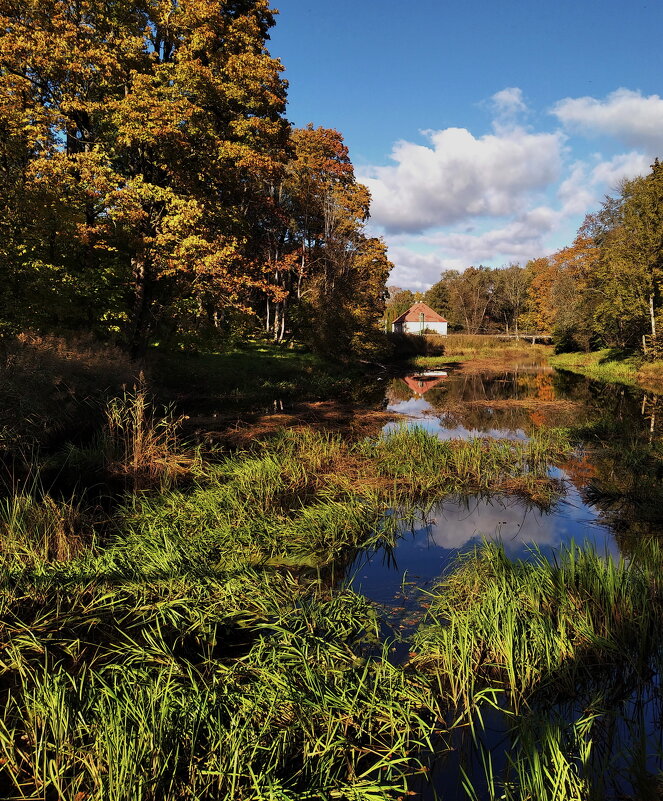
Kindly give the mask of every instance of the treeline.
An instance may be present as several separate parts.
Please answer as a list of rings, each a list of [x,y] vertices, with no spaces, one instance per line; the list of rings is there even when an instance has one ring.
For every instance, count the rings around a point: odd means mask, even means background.
[[[396,287],[390,287],[385,314],[385,320],[388,329],[393,321],[415,302],[422,300],[448,320],[450,331],[460,331],[471,334],[505,332],[517,333],[522,325],[521,318],[526,308],[530,283],[528,271],[515,263],[504,268],[470,267],[462,272],[451,270],[443,272],[440,280],[424,293],[416,293]]]
[[[0,331],[87,332],[117,341],[139,355],[153,342],[184,344],[212,342],[259,326],[277,341],[295,335],[321,350],[347,351],[371,347],[383,309],[384,287],[390,267],[384,243],[363,233],[369,210],[369,191],[358,183],[340,133],[322,128],[293,129],[285,117],[287,83],[280,63],[265,48],[274,19],[267,0],[151,0],[81,1],[42,0],[26,3],[0,0],[0,306]]]
[[[572,245],[549,256],[531,260],[524,267],[514,263],[504,268],[471,267],[463,272],[447,271],[426,293],[414,293],[391,286],[385,320],[388,324],[417,300],[423,300],[450,321],[450,329],[469,333],[520,332],[524,331],[551,334],[560,350],[589,350],[605,346],[639,350],[653,359],[662,357],[661,336],[663,324],[663,167],[657,159],[647,175],[623,182],[616,197],[607,197],[598,212],[586,217]]]

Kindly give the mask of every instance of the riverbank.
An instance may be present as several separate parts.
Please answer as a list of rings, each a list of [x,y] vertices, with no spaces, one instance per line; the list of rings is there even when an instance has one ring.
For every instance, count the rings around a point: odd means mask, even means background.
[[[645,362],[641,356],[612,349],[603,350],[587,353],[579,352],[551,355],[549,360],[551,365],[555,368],[577,373],[598,381],[635,386],[657,393],[663,393],[663,361]]]
[[[534,344],[525,339],[513,340],[506,340],[490,335],[475,335],[453,334],[442,339],[443,354],[427,356],[426,355],[414,356],[407,361],[409,365],[418,369],[442,369],[446,365],[476,366],[480,369],[489,369],[493,366],[502,367],[521,361],[544,361],[553,352],[550,346]]]
[[[261,413],[278,410],[285,404],[312,402],[348,402],[363,392],[362,371],[355,367],[329,362],[299,347],[286,347],[267,342],[250,341],[225,352],[202,354],[151,349],[141,361],[132,361],[124,350],[87,338],[44,337],[28,334],[4,342],[0,372],[0,453],[33,452],[56,449],[71,439],[79,444],[94,437],[102,423],[104,404],[135,386],[140,386],[160,405],[173,407],[191,434],[209,429],[228,430],[237,422],[240,413]]]

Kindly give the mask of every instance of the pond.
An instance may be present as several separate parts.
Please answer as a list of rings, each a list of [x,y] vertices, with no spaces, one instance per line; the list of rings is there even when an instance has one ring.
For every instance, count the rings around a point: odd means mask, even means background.
[[[526,559],[538,552],[553,560],[560,550],[573,544],[590,546],[607,559],[627,558],[644,535],[662,533],[663,490],[658,464],[648,456],[660,446],[659,398],[631,388],[603,385],[541,365],[524,364],[496,371],[447,368],[444,375],[411,374],[392,379],[386,388],[384,406],[399,417],[383,427],[385,435],[400,426],[419,426],[442,439],[485,437],[526,441],[539,426],[569,427],[580,446],[564,464],[550,467],[550,475],[560,480],[561,497],[551,508],[541,509],[523,499],[506,495],[451,497],[402,521],[395,548],[359,554],[347,573],[350,585],[379,606],[386,635],[392,638],[391,657],[395,663],[407,663],[411,636],[426,614],[427,594],[457,563],[461,555],[487,540],[501,541],[508,557]],[[663,770],[662,715],[658,672],[653,672],[639,685],[623,688],[614,696],[618,678],[607,679],[604,741],[593,772],[602,776],[592,791],[602,798],[645,797],[636,786],[641,779],[651,792],[653,778]],[[478,799],[491,797],[485,779],[487,753],[496,775],[502,772],[521,733],[513,731],[511,719],[497,710],[484,712],[483,727],[476,739],[468,737],[449,758],[432,760],[434,781],[416,789],[418,798],[467,798],[463,783],[471,783]],[[587,712],[580,697],[546,709],[540,725],[573,729]]]
[[[392,379],[386,388],[384,406],[400,418],[383,426],[385,435],[401,426],[418,426],[442,439],[482,437],[525,441],[540,425],[571,428],[586,441],[563,466],[551,466],[550,474],[560,480],[564,495],[551,509],[541,509],[519,498],[505,496],[450,498],[403,523],[402,535],[392,553],[360,554],[350,570],[353,587],[384,607],[402,607],[403,587],[427,588],[455,563],[459,554],[489,538],[501,541],[511,558],[526,558],[533,547],[551,555],[565,545],[590,543],[600,553],[616,557],[631,544],[628,534],[663,528],[657,504],[661,486],[659,476],[638,474],[647,469],[645,460],[630,464],[626,455],[640,455],[659,438],[654,416],[659,399],[631,388],[601,384],[539,364],[527,363],[496,372],[447,368],[441,376],[414,374]],[[638,487],[632,499],[621,497],[616,507],[611,506],[611,489]]]

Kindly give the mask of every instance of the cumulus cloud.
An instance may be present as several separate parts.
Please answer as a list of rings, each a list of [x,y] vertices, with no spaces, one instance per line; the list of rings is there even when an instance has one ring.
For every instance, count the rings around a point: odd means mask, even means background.
[[[663,153],[663,100],[655,95],[649,97],[621,88],[604,99],[584,98],[561,100],[552,111],[565,128],[550,132],[533,131],[517,121],[528,110],[521,90],[511,86],[493,95],[488,104],[493,114],[492,133],[477,137],[464,127],[422,132],[427,139],[424,145],[402,140],[392,148],[392,165],[367,168],[360,179],[372,192],[372,225],[388,239],[390,257],[396,266],[390,280],[397,285],[422,291],[438,280],[442,271],[481,264],[496,266],[514,261],[522,263],[569,244],[584,215],[598,206],[606,193],[614,194],[622,180],[648,173],[655,143]],[[633,146],[628,152],[593,153],[573,160],[574,130],[590,133],[609,133]]]
[[[531,200],[532,194],[543,190],[557,179],[561,169],[563,138],[560,133],[531,133],[520,127],[514,127],[476,138],[467,129],[455,128],[424,132],[430,141],[427,146],[405,141],[396,143],[391,156],[397,165],[371,168],[360,180],[368,186],[372,195],[371,213],[374,222],[389,232],[419,232],[435,227],[446,226],[476,217],[502,217],[520,213]]]
[[[397,246],[390,246],[390,257],[396,266],[389,281],[396,284],[419,290],[426,289],[438,280],[442,271],[450,269],[461,270],[470,265],[489,264],[504,264],[515,261],[523,263],[545,252],[544,243],[546,235],[557,226],[561,213],[546,206],[538,206],[504,225],[479,233],[438,231],[424,236],[409,236],[399,237]],[[410,247],[419,248],[423,245],[432,249],[429,253],[413,252]]]
[[[461,270],[468,265],[460,258],[444,258],[435,253],[422,254],[408,248],[407,241],[400,246],[389,246],[389,256],[395,266],[390,276],[389,283],[416,291],[424,291],[439,280],[442,271],[453,269]]]
[[[592,185],[606,187],[608,191],[613,191],[618,188],[621,182],[626,179],[631,179],[637,176],[649,174],[651,158],[643,153],[632,151],[628,153],[614,155],[611,159],[598,163],[592,170],[591,179]]]
[[[610,94],[603,100],[591,97],[565,98],[554,105],[552,112],[567,128],[589,135],[610,135],[625,143],[629,147],[644,148],[649,155],[656,155],[663,152],[663,99],[657,95],[643,96],[640,92],[621,88]]]

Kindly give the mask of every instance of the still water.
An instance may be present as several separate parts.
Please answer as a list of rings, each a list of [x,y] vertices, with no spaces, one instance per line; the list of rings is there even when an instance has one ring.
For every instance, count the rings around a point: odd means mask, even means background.
[[[540,426],[570,427],[579,432],[580,446],[563,467],[551,465],[549,473],[560,481],[564,495],[551,509],[541,509],[519,498],[501,495],[448,498],[402,524],[402,535],[393,552],[360,553],[350,571],[354,588],[385,608],[389,619],[398,620],[397,610],[406,613],[396,625],[403,629],[416,622],[412,615],[417,595],[430,587],[457,562],[458,555],[488,539],[502,542],[509,558],[527,558],[534,547],[551,556],[563,546],[590,544],[601,554],[616,557],[629,546],[628,533],[660,528],[655,486],[649,498],[646,489],[652,482],[660,492],[660,478],[654,475],[638,476],[637,468],[647,473],[645,461],[632,468],[622,458],[650,446],[659,433],[655,418],[659,398],[625,387],[601,385],[570,374],[560,373],[547,366],[527,363],[509,370],[470,372],[449,368],[443,376],[413,374],[392,380],[386,388],[385,407],[400,418],[384,426],[384,435],[402,426],[419,426],[443,440],[485,437],[524,441]],[[611,492],[633,489],[632,505],[641,506],[639,520],[623,496],[615,508],[610,505]]]
[[[631,388],[602,385],[540,365],[524,364],[509,370],[470,372],[448,370],[445,376],[408,375],[392,380],[386,390],[384,406],[399,417],[384,427],[385,435],[399,426],[420,426],[442,439],[490,437],[524,441],[540,426],[568,426],[579,444],[575,454],[562,465],[550,465],[550,475],[558,479],[563,491],[558,502],[546,510],[509,495],[450,497],[402,522],[401,535],[393,550],[360,554],[349,570],[351,586],[373,601],[381,611],[385,633],[393,639],[392,659],[404,663],[409,655],[409,638],[427,612],[426,593],[455,565],[462,554],[487,540],[500,540],[509,558],[529,558],[534,548],[551,558],[564,546],[589,544],[607,558],[627,557],[641,536],[663,533],[663,479],[660,459],[649,458],[661,447],[661,398]],[[605,706],[593,731],[601,740],[592,752],[599,756],[591,786],[595,798],[660,798],[663,757],[662,695],[656,668],[648,678]],[[443,759],[431,758],[431,780],[413,788],[418,799],[465,799],[464,778],[468,776],[479,799],[492,797],[484,784],[485,755],[489,753],[493,770],[500,775],[519,739],[511,719],[496,709],[484,713],[484,724],[476,738],[469,738]],[[574,727],[586,712],[582,698],[545,710],[541,726]]]

